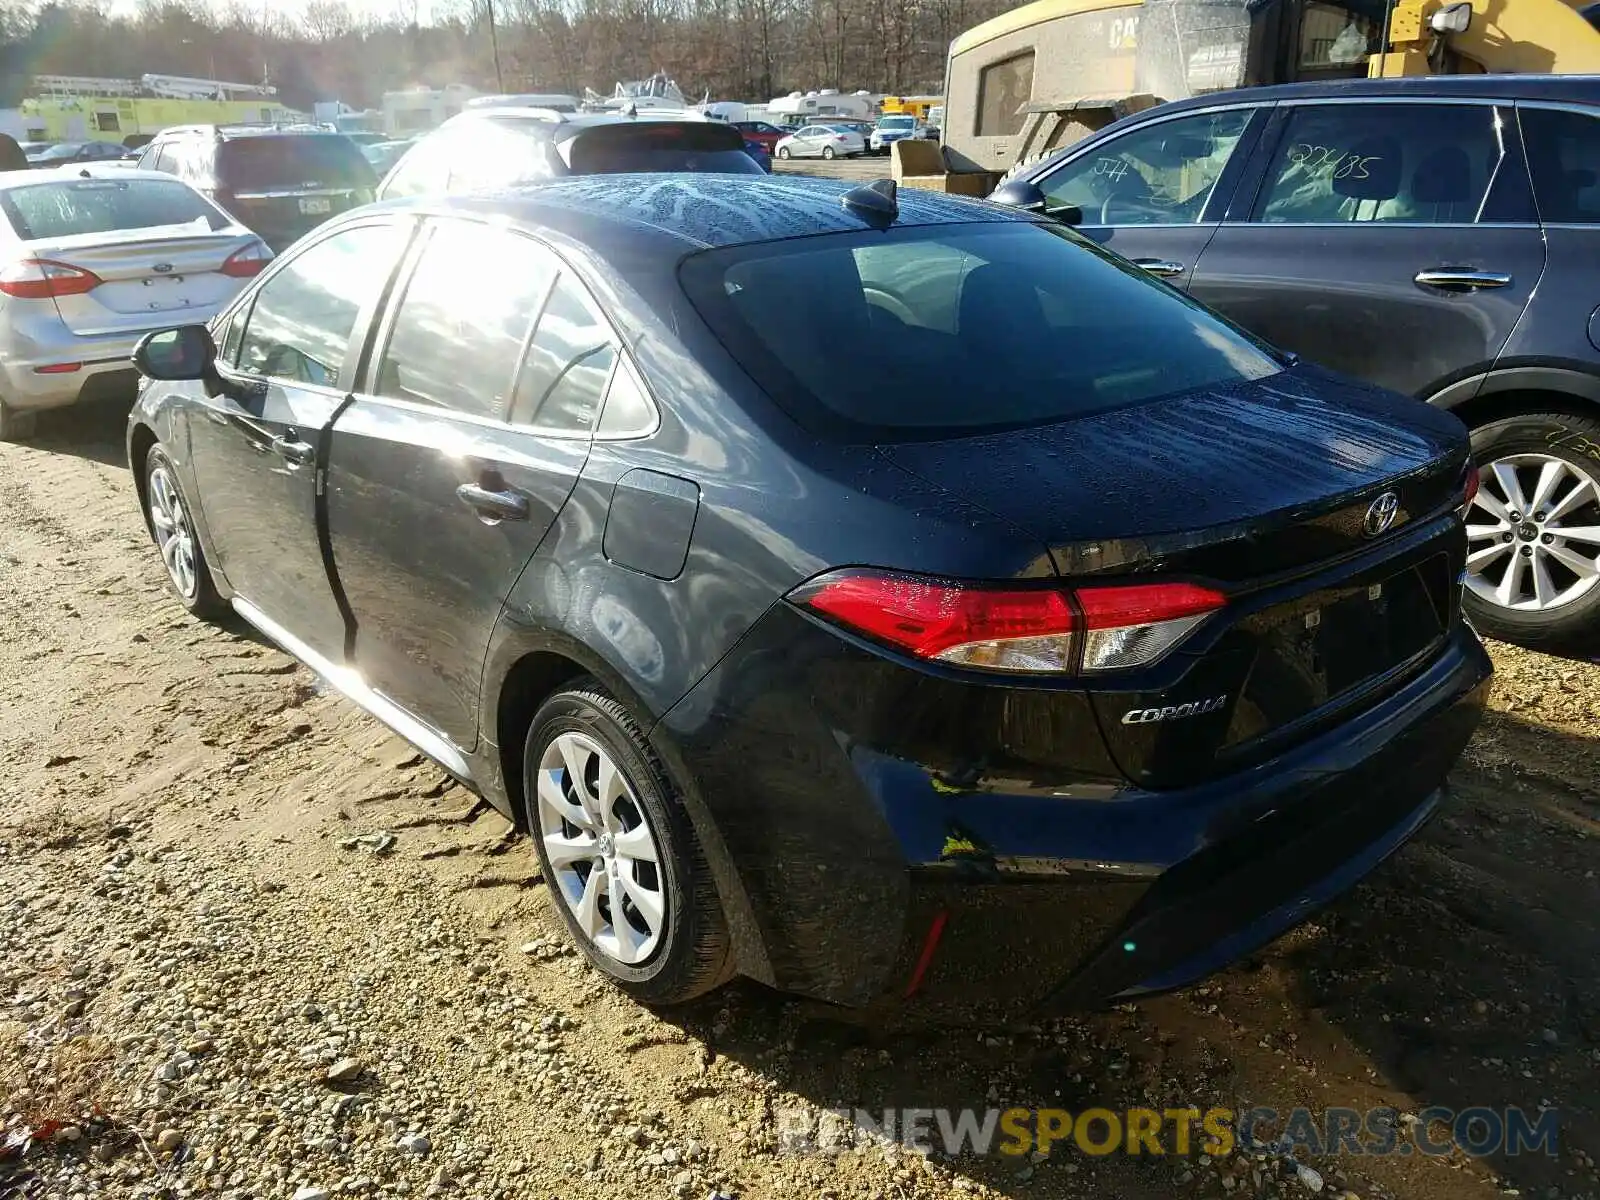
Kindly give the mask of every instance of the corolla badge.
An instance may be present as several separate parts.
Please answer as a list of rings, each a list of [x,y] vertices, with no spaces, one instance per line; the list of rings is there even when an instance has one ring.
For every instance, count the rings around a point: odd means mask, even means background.
[[[1226,693],[1211,698],[1170,706],[1134,709],[1127,712],[1121,717],[1121,723],[1130,725],[1162,722],[1196,716],[1217,711],[1225,705],[1228,697]]]
[[[1364,535],[1369,538],[1376,538],[1388,530],[1394,523],[1399,507],[1399,498],[1396,493],[1389,491],[1378,496],[1369,507],[1364,517],[1362,526]]]

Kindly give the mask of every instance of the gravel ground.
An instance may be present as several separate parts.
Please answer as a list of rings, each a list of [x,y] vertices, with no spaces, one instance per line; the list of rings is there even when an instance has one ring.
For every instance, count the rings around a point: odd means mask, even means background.
[[[739,984],[683,1011],[657,1016],[618,997],[563,944],[526,839],[395,738],[248,631],[198,625],[167,597],[120,459],[121,412],[96,409],[59,415],[31,445],[0,445],[0,1173],[0,1198],[409,1196],[906,1198],[963,1196],[1156,1198],[1341,1195],[1416,1200],[1600,1198],[1600,753],[1600,667],[1498,647],[1494,712],[1453,778],[1457,799],[1409,848],[1316,922],[1201,988],[1069,1021],[935,1029],[856,1020]],[[792,1109],[1014,1105],[1393,1106],[1402,1120],[1429,1104],[1554,1107],[1562,1113],[1559,1158],[1322,1158],[1297,1175],[1269,1157],[1100,1159],[1062,1152],[1042,1161],[865,1152],[814,1158],[779,1152],[780,1123]]]

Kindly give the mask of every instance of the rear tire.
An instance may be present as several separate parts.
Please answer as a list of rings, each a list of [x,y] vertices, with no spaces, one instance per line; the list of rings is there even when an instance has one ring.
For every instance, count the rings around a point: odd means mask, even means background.
[[[831,146],[825,146],[821,153],[821,157],[826,160],[832,160],[835,156],[835,152]]]
[[[17,441],[33,436],[36,432],[37,414],[30,411],[20,411],[0,400],[0,442]]]
[[[591,678],[581,678],[546,700],[533,719],[524,749],[524,785],[527,820],[553,904],[572,937],[592,965],[632,998],[650,1005],[678,1005],[710,991],[731,977],[734,964],[725,917],[696,832],[667,774],[631,713]]]
[[[146,513],[153,540],[161,556],[171,590],[189,612],[202,620],[217,622],[229,611],[215,586],[204,551],[194,527],[191,509],[182,491],[177,469],[162,447],[156,444],[147,451],[144,467]]]
[[[1469,562],[1463,605],[1475,628],[1488,635],[1535,649],[1582,649],[1600,643],[1600,439],[1600,419],[1555,412],[1521,413],[1472,430],[1473,455],[1483,477],[1478,500],[1468,514]]]

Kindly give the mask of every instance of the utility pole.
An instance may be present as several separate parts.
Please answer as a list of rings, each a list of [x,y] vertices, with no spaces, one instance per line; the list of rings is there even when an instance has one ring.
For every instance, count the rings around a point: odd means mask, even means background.
[[[494,0],[485,0],[493,58],[497,92],[504,93],[504,87],[501,70],[494,7]]]

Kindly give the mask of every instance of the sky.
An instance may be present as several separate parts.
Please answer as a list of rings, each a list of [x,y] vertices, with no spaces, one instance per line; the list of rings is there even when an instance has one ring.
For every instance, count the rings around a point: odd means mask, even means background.
[[[390,18],[401,8],[397,0],[344,0],[351,11],[359,17],[371,16],[381,18]],[[306,0],[255,0],[265,7],[270,7],[276,11],[296,16],[304,9]],[[431,18],[432,10],[436,7],[442,10],[448,7],[447,0],[417,0],[418,20],[426,24]],[[109,7],[114,15],[131,15],[138,10],[138,0],[113,0]],[[406,0],[406,11],[409,12],[410,0]]]

